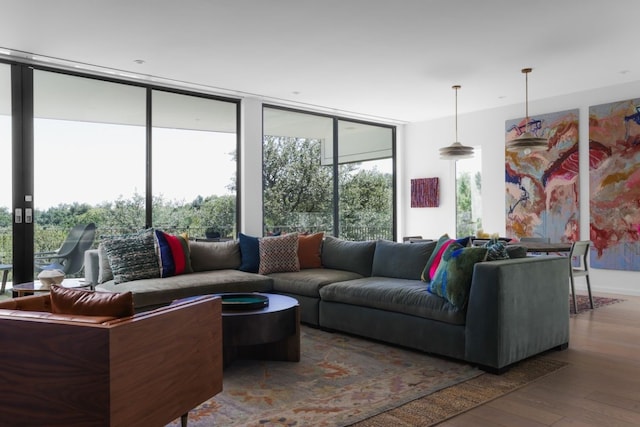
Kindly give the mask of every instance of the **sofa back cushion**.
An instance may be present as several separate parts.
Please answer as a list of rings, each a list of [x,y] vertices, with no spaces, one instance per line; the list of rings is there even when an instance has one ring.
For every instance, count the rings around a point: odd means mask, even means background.
[[[372,269],[372,276],[376,276],[405,279],[420,280],[423,269],[436,246],[438,242],[410,243],[400,243],[384,240],[378,240],[375,247]]]
[[[191,241],[190,246],[191,266],[194,272],[208,271],[226,269],[237,269],[241,263],[241,259],[239,241],[212,242],[205,242]]]
[[[373,258],[376,245],[376,241],[371,240],[367,241],[348,241],[336,238],[332,236],[327,236],[324,241],[322,249],[322,263],[325,268],[329,268],[350,271],[357,273],[363,276],[371,276]]]
[[[132,316],[134,313],[133,297],[131,292],[120,293],[98,292],[74,289],[70,289],[59,286],[53,285],[50,292],[51,304],[51,312],[55,314],[84,315],[82,316],[108,316],[118,318]]]

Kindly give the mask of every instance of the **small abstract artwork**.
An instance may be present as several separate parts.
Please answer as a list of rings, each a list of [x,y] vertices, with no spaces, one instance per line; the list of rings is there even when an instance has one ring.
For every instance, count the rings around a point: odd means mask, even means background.
[[[590,214],[591,266],[596,268],[640,271],[640,98],[624,101],[593,106],[589,107],[589,152]]]
[[[574,109],[547,114],[539,115],[529,121],[529,127],[538,135],[549,139],[547,149],[536,151],[506,152],[505,176],[506,192],[506,233],[508,237],[516,238],[527,237],[547,237],[553,242],[571,242],[579,239],[579,109]],[[506,143],[521,135],[526,124],[523,118],[506,121]]]
[[[439,207],[439,180],[436,176],[435,178],[427,178],[411,179],[411,208],[428,207]]]

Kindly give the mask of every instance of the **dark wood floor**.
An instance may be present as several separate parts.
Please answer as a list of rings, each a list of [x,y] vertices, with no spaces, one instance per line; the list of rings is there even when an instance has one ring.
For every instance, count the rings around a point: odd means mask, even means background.
[[[561,352],[552,352],[544,356],[568,362],[569,366],[516,391],[458,416],[439,425],[455,427],[492,426],[555,426],[559,427],[576,426],[640,426],[640,297],[613,295],[601,295],[625,299],[622,303],[607,306],[572,317],[570,321],[571,332],[569,349]]]

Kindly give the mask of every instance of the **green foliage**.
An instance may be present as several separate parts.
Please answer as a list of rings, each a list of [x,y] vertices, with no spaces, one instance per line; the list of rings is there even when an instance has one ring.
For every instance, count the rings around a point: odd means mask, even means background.
[[[263,148],[264,222],[266,232],[295,230],[300,231],[318,231],[333,232],[333,167],[321,164],[321,141],[313,139],[267,136],[264,140]],[[392,223],[393,201],[392,176],[375,170],[363,170],[358,162],[339,165],[338,172],[340,231],[340,238],[358,240],[374,238],[392,238]]]

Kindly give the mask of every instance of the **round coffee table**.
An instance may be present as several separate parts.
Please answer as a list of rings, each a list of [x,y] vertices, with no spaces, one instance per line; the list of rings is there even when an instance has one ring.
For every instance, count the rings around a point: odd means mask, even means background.
[[[36,280],[37,281],[28,282],[14,285],[12,288],[12,298],[20,297],[33,294],[39,292],[50,292],[50,286],[42,284],[40,281]],[[85,284],[84,279],[64,279],[60,286],[67,288],[81,288],[90,289],[92,286]]]
[[[269,301],[268,306],[259,309],[241,310],[235,309],[222,311],[223,339],[223,356],[225,367],[235,359],[245,358],[267,360],[289,361],[298,362],[300,358],[300,307],[297,300],[287,296],[275,294],[260,293],[259,295],[267,297]]]

